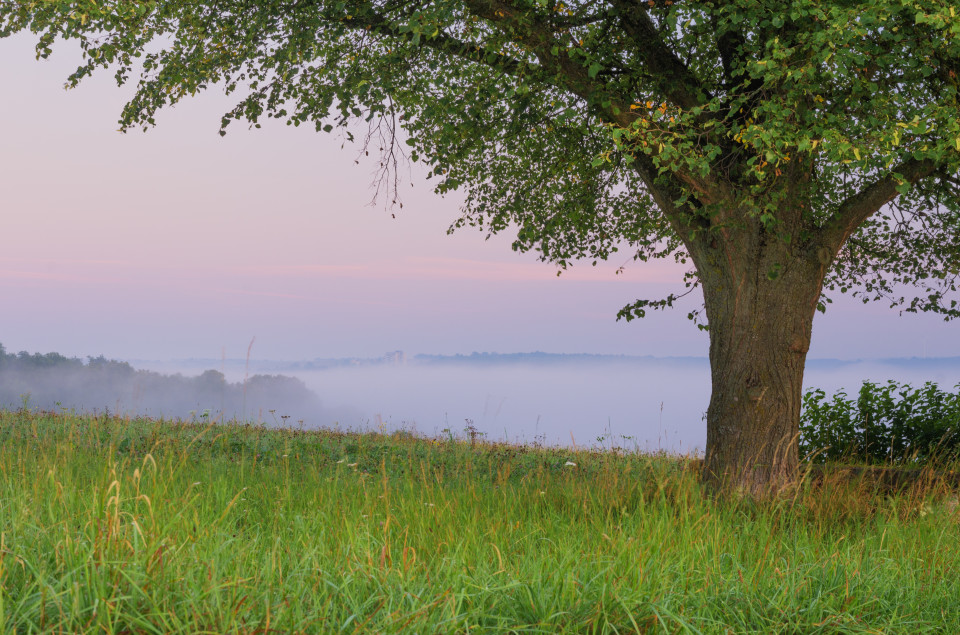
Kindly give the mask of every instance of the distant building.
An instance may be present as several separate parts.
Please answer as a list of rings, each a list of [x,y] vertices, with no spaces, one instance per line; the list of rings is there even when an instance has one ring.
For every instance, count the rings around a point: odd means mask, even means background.
[[[383,357],[383,361],[388,364],[395,365],[406,365],[406,357],[404,351],[400,350],[396,351],[388,352]]]

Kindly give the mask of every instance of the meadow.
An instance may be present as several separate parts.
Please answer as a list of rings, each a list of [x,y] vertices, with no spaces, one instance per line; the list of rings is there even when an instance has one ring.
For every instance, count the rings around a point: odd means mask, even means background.
[[[176,422],[23,410],[0,412],[0,624],[5,632],[125,633],[960,633],[960,511],[947,485],[931,475],[900,491],[883,491],[865,480],[807,478],[792,495],[767,503],[718,497],[700,489],[694,459],[635,451],[551,448],[490,443],[462,434],[434,440],[403,433],[309,431],[242,425]]]

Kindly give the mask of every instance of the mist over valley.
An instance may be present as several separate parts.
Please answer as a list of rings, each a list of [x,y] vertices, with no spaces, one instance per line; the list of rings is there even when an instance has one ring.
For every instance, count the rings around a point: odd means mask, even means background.
[[[466,436],[469,428],[491,440],[552,445],[614,447],[687,453],[702,451],[707,430],[703,417],[710,398],[710,369],[706,357],[654,357],[533,353],[451,355],[404,355],[398,351],[379,358],[346,358],[293,361],[226,359],[150,360],[113,361],[98,357],[84,361],[52,354],[5,354],[0,363],[0,403],[6,408],[20,408],[27,393],[29,408],[58,408],[190,419],[245,420],[276,426],[394,431],[402,429],[433,437]],[[853,394],[865,380],[880,382],[891,380],[918,385],[930,380],[947,389],[960,384],[960,357],[865,360],[812,359],[808,362],[804,386],[820,388],[830,394],[842,388]]]

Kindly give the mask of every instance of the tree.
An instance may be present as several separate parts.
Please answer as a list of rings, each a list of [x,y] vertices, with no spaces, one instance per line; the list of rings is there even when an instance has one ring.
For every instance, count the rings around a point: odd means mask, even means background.
[[[426,162],[441,194],[462,187],[468,193],[459,225],[497,233],[516,227],[515,250],[538,250],[542,258],[565,268],[578,259],[604,259],[618,249],[629,249],[637,261],[667,257],[692,264],[686,286],[702,288],[712,371],[704,477],[708,482],[755,494],[774,492],[795,481],[802,374],[815,312],[829,302],[824,290],[886,300],[906,311],[937,311],[947,318],[960,315],[955,298],[960,250],[960,102],[960,21],[955,0],[429,0],[241,0],[225,1],[0,2],[0,36],[28,29],[39,36],[38,57],[47,57],[56,38],[79,40],[85,61],[67,80],[71,87],[100,67],[113,67],[119,84],[138,76],[138,90],[121,114],[123,129],[153,125],[155,111],[216,84],[237,97],[237,106],[223,117],[221,135],[232,121],[274,117],[354,138],[356,119],[369,123],[358,142],[382,154],[382,186],[395,189],[397,160]],[[675,303],[671,297],[637,301],[620,311],[626,320]]]

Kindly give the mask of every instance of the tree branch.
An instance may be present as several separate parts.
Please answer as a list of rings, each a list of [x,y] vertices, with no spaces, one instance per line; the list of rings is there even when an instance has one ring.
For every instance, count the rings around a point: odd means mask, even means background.
[[[421,39],[420,46],[465,59],[515,77],[533,77],[571,93],[592,104],[601,120],[626,128],[632,125],[636,116],[630,111],[631,97],[613,94],[602,80],[591,76],[584,65],[570,56],[565,43],[558,40],[551,24],[541,20],[539,16],[506,0],[464,0],[467,10],[492,24],[499,26],[516,38],[518,43],[538,58],[539,65],[504,56],[474,44],[468,44],[442,33]],[[718,195],[717,183],[682,171],[667,175],[671,183],[664,183],[652,156],[637,152],[634,156],[634,167],[654,199],[681,236],[692,230],[690,224],[699,225],[700,218],[676,208],[671,202],[681,196],[680,181],[687,185],[702,203],[714,202]],[[402,32],[386,17],[368,5],[369,9],[354,16],[348,24],[358,29],[371,28],[384,35],[404,39],[410,37]],[[649,49],[665,51],[674,62],[666,64],[657,59],[653,71],[661,74],[661,81],[666,82],[679,64],[686,81],[700,85],[690,71],[665,47],[648,16],[644,13],[654,46]],[[693,105],[701,98],[687,89],[672,92],[682,104]],[[609,102],[604,108],[598,105],[597,95],[605,96]]]
[[[662,39],[643,4],[626,0],[613,0],[613,5],[617,8],[626,32],[634,42],[645,67],[655,78],[660,87],[672,102],[683,109],[689,109],[709,101],[711,96],[699,80]]]
[[[462,58],[500,71],[513,76],[541,74],[543,70],[535,65],[491,51],[478,44],[464,42],[440,32],[437,36],[422,38],[421,45],[439,52]],[[375,11],[371,6],[369,10],[353,15],[348,26],[354,26],[357,31],[372,30],[381,34],[400,39],[409,39],[409,35],[401,32],[395,24],[383,15]]]
[[[934,173],[937,167],[932,160],[909,159],[895,167],[891,172],[842,202],[837,210],[827,221],[821,230],[820,241],[821,247],[830,250],[830,255],[836,254],[847,239],[862,223],[888,203],[895,199],[898,194],[896,188],[903,182],[893,175],[900,174],[903,180],[912,185]]]
[[[718,34],[716,40],[716,45],[720,55],[724,78],[728,88],[733,86],[736,80],[734,76],[734,70],[743,63],[742,49],[746,42],[742,33],[737,29],[731,28],[719,34],[719,17],[715,14],[711,16],[714,32]]]

